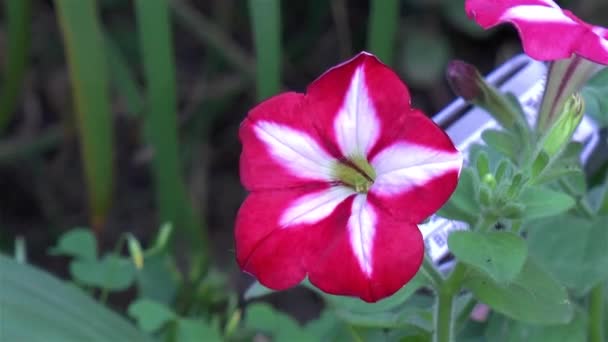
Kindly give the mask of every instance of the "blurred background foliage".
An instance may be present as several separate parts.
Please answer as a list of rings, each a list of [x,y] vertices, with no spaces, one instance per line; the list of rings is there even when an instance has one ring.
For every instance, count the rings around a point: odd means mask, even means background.
[[[260,0],[3,0],[0,12],[0,250],[11,254],[16,250],[25,253],[30,262],[63,277],[70,275],[85,286],[104,288],[98,295],[123,310],[138,292],[164,303],[172,302],[176,311],[158,313],[165,319],[187,327],[176,315],[193,310],[190,300],[194,296],[207,306],[202,312],[235,308],[238,294],[252,281],[235,266],[232,234],[235,215],[245,194],[238,177],[239,144],[237,133],[240,122],[256,103],[285,89],[301,91],[323,71],[363,50],[369,50],[395,69],[410,87],[413,104],[431,116],[443,108],[453,97],[444,79],[444,68],[450,59],[464,59],[486,73],[521,50],[517,35],[510,26],[483,32],[465,16],[463,0],[316,0],[300,1]],[[124,264],[124,259],[96,258],[111,250],[133,257],[139,245],[152,246],[163,234],[157,229],[169,221],[173,229],[170,278],[156,272],[134,275],[132,265],[116,283],[106,284],[86,270]],[[269,297],[301,320],[314,316],[322,302],[311,291],[297,289]],[[597,0],[559,2],[587,21],[608,27],[605,2]],[[94,256],[83,257],[81,252],[61,248],[61,234],[82,225],[76,245],[93,246]],[[145,262],[165,266],[167,254],[147,253]],[[128,311],[135,318],[141,310],[155,310],[145,303]],[[48,253],[49,247],[56,246],[52,257]],[[94,238],[85,236],[90,227]],[[157,283],[157,289],[145,287]]]

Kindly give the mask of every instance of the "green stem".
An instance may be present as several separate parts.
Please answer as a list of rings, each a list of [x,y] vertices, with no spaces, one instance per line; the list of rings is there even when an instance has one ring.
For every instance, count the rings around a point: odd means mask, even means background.
[[[422,266],[420,270],[427,278],[431,283],[434,289],[439,290],[444,281],[443,277],[436,268],[434,264],[430,258],[426,255],[425,255]]]
[[[460,290],[466,273],[466,266],[459,262],[457,262],[452,272],[446,281],[442,285],[437,293],[438,297],[436,307],[435,322],[434,342],[450,342],[454,341],[453,327],[454,323],[453,314],[453,305],[454,299]]]
[[[588,308],[589,318],[589,342],[604,342],[604,328],[603,324],[604,312],[604,297],[603,288],[604,284],[600,283],[591,290]]]
[[[449,342],[453,341],[453,326],[452,322],[453,306],[453,294],[449,292],[445,291],[439,291],[438,296],[436,308],[436,323],[435,321],[436,330],[435,331],[434,342]]]

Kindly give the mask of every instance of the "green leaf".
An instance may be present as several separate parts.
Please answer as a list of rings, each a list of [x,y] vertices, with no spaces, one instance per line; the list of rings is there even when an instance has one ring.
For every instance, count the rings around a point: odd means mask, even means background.
[[[168,304],[173,301],[180,281],[180,275],[172,255],[166,253],[158,254],[146,255],[144,259],[144,265],[143,269],[136,273],[136,283],[139,297],[153,300],[161,303]]]
[[[248,2],[256,54],[256,78],[257,96],[258,100],[262,100],[278,93],[280,89],[281,53],[281,21],[280,0],[249,0]]]
[[[479,213],[480,207],[476,200],[479,185],[472,169],[468,167],[462,170],[457,187],[447,203],[439,210],[438,215],[447,218],[466,222],[473,225],[476,221]]]
[[[123,290],[131,286],[135,277],[135,269],[133,264],[130,259],[122,258],[112,254],[108,254],[103,259],[98,261],[94,260],[79,260],[73,261],[70,265],[70,271],[73,277],[78,281],[86,285],[117,291]]]
[[[60,238],[56,246],[50,249],[50,254],[55,255],[64,255],[87,261],[94,261],[97,257],[97,243],[95,237],[89,229],[81,228],[77,228],[64,233]]]
[[[177,320],[177,331],[175,341],[184,342],[197,342],[201,341],[210,342],[219,342],[223,341],[218,331],[207,323],[201,320],[195,319],[184,319],[186,318]]]
[[[55,7],[63,36],[70,77],[78,124],[78,130],[88,189],[93,228],[97,230],[101,229],[107,212],[112,204],[112,193],[114,188],[113,155],[113,138],[107,63],[107,57],[103,48],[104,42],[96,2],[92,0],[73,1],[69,0],[55,0]]]
[[[20,264],[5,256],[0,255],[0,295],[1,321],[0,325],[2,340],[11,341],[134,341],[148,341],[149,339],[139,331],[128,321],[93,300],[79,289],[60,280],[41,270],[25,264]]]
[[[572,317],[573,308],[566,291],[561,285],[544,270],[529,258],[528,258],[521,271],[513,281],[507,285],[499,284],[485,274],[472,269],[465,280],[464,286],[472,291],[476,298],[485,303],[495,310],[509,317],[526,322],[540,324],[547,324],[568,323]]]
[[[136,320],[139,328],[146,332],[154,332],[160,329],[167,323],[175,319],[176,319],[176,314],[168,307],[160,303],[146,299],[138,299],[129,306],[128,310],[128,314]]]
[[[516,161],[519,157],[519,143],[517,139],[514,135],[510,133],[505,131],[493,130],[484,130],[482,134],[482,138],[487,145],[499,152],[503,154],[511,160]]]
[[[519,201],[525,205],[524,219],[531,219],[557,215],[566,211],[575,205],[575,200],[571,197],[563,193],[539,186],[532,186],[525,189],[519,197]]]
[[[527,257],[527,249],[525,241],[517,235],[509,232],[484,232],[462,231],[455,231],[450,234],[448,238],[448,245],[451,252],[455,255],[457,259],[485,273],[498,283],[506,283],[510,282],[518,275],[522,268]]]
[[[608,246],[608,231],[605,217],[598,217],[593,220],[588,220],[572,216],[561,216],[536,222],[528,228],[528,239],[531,253],[538,262],[566,286],[576,290],[581,294],[588,292],[591,288],[600,282],[608,279],[608,254],[606,250]]]
[[[270,333],[274,341],[278,342],[297,341],[315,341],[314,336],[300,326],[292,318],[285,314],[272,308],[270,305],[263,303],[255,303],[247,306],[245,322],[246,326],[261,332]]]
[[[196,269],[204,269],[207,261],[206,255],[208,251],[206,230],[202,228],[202,221],[189,199],[181,171],[180,153],[178,138],[177,107],[175,67],[172,46],[173,35],[167,0],[134,0],[146,86],[145,96],[148,102],[144,116],[146,120],[148,142],[154,151],[152,163],[160,222],[171,222],[182,239],[182,243],[190,248],[193,258],[197,259],[191,264],[198,264]]]
[[[587,319],[585,314],[579,311],[571,321],[566,324],[552,325],[533,325],[507,319],[503,316],[499,315],[492,315],[488,323],[485,335],[488,341],[499,342],[519,342],[523,341],[530,342],[576,342],[587,341]]]
[[[608,69],[604,68],[588,81],[587,85],[583,88],[582,93],[585,101],[586,109],[586,114],[589,114],[601,127],[608,127]]]

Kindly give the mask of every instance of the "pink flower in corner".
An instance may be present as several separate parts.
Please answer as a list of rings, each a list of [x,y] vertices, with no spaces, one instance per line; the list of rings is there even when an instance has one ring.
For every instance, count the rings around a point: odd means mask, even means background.
[[[525,52],[533,58],[545,61],[568,58],[575,54],[601,64],[608,64],[608,29],[586,23],[567,10],[562,10],[554,1],[548,0],[466,0],[465,7],[468,16],[484,28],[489,28],[505,22],[510,22],[516,27],[520,34]]]
[[[424,243],[417,224],[440,208],[455,189],[462,162],[461,156],[445,133],[421,112],[411,108],[408,90],[395,74],[371,54],[362,53],[351,60],[331,69],[310,85],[305,93],[284,93],[265,101],[250,111],[239,132],[243,147],[240,164],[241,181],[250,193],[237,214],[235,235],[237,260],[243,270],[252,274],[264,285],[272,289],[281,290],[297,285],[307,276],[313,285],[330,294],[357,296],[370,303],[393,294],[417,273],[424,255]]]

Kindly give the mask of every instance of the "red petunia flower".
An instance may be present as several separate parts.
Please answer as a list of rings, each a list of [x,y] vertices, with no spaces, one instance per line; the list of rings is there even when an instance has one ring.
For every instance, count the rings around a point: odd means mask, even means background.
[[[357,296],[370,303],[393,294],[412,278],[420,267],[424,253],[423,240],[417,224],[439,209],[454,191],[462,163],[461,156],[445,133],[421,112],[411,108],[409,92],[398,76],[371,54],[362,53],[351,60],[328,71],[309,86],[306,93],[284,93],[265,101],[250,111],[239,132],[243,147],[240,163],[240,172],[243,185],[251,192],[238,212],[235,233],[237,261],[243,270],[252,274],[265,286],[279,291],[294,286],[307,276],[312,284],[330,294]]]
[[[516,27],[520,34],[525,52],[534,59],[547,61],[568,58],[575,54],[601,64],[608,64],[608,29],[586,23],[567,10],[562,10],[554,1],[548,0],[466,0],[465,7],[468,16],[484,28],[489,28],[505,22],[510,22]]]

